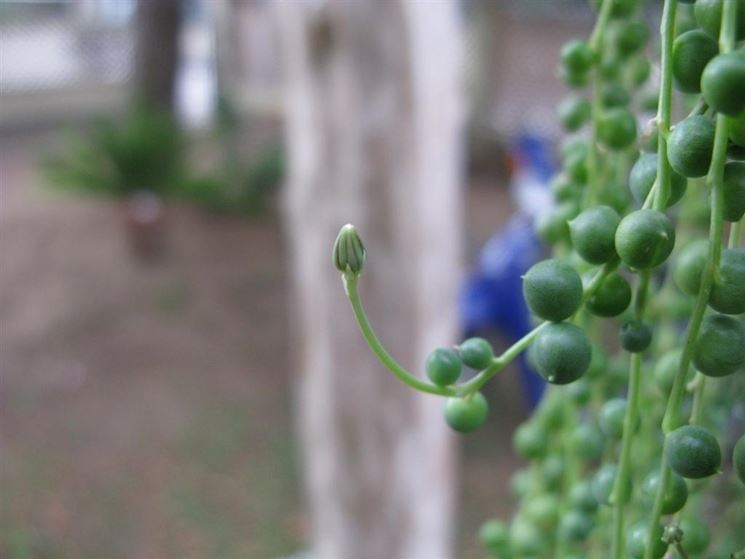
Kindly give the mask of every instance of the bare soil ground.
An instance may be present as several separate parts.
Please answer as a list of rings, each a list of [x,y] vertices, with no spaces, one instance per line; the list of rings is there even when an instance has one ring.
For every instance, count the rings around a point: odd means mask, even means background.
[[[252,220],[215,215],[184,207],[168,208],[168,253],[162,262],[138,265],[128,253],[119,212],[111,201],[61,196],[43,189],[36,167],[37,143],[5,138],[0,146],[0,468],[0,557],[11,559],[137,559],[272,558],[302,548],[305,528],[289,392],[293,370],[287,339],[286,283],[280,226],[274,213]],[[509,434],[522,413],[514,382],[509,377],[496,382],[490,394],[500,419],[466,440],[462,487],[461,557],[480,557],[474,534],[483,519],[509,510],[508,478],[516,463],[509,450]],[[483,241],[511,209],[504,189],[483,182],[469,190],[470,245]]]

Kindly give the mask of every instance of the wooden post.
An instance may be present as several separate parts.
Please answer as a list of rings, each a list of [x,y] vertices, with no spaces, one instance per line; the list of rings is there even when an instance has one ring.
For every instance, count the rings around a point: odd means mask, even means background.
[[[135,100],[154,108],[172,112],[174,105],[175,79],[178,60],[178,46],[184,0],[140,0],[137,9],[137,31],[135,85]]]

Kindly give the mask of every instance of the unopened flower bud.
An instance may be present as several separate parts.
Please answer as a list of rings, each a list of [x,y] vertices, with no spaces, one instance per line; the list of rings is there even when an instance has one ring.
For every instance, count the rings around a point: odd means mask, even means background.
[[[360,274],[363,268],[366,254],[365,248],[355,226],[348,224],[342,227],[336,239],[333,249],[333,263],[338,270],[343,273],[352,273],[356,275]]]

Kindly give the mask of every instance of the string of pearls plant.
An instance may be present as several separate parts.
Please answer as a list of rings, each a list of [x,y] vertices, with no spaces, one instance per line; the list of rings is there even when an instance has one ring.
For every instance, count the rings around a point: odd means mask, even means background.
[[[523,351],[550,386],[533,415],[514,432],[513,449],[529,463],[511,479],[518,506],[512,521],[487,520],[478,534],[489,556],[505,559],[532,558],[659,559],[663,557],[745,559],[745,252],[743,245],[745,187],[745,0],[664,0],[659,31],[659,84],[651,86],[650,33],[640,0],[590,0],[598,18],[589,39],[566,42],[560,53],[559,75],[576,93],[560,103],[557,116],[570,136],[561,145],[562,168],[551,184],[556,209],[536,222],[537,233],[553,248],[553,257],[533,265],[523,277],[523,294],[537,326],[499,356],[485,339],[471,338],[454,348],[435,348],[424,363],[425,376],[414,375],[399,365],[378,340],[362,306],[357,287],[365,263],[366,251],[354,226],[342,227],[332,253],[363,336],[386,369],[412,388],[445,398],[444,419],[456,432],[472,432],[486,421],[489,410],[482,388]],[[477,373],[461,382],[464,365]]]

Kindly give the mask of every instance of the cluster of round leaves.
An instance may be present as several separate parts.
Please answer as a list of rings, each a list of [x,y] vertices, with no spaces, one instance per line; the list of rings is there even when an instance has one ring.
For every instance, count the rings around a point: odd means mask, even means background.
[[[610,8],[611,21],[598,51],[586,40],[570,40],[560,52],[559,74],[573,91],[558,107],[558,119],[567,132],[577,133],[561,147],[561,171],[550,183],[556,206],[535,223],[539,236],[563,255],[534,264],[523,277],[523,295],[532,314],[547,322],[535,338],[528,356],[538,372],[550,383],[563,386],[561,395],[580,408],[594,411],[568,428],[548,396],[531,418],[514,432],[513,448],[534,466],[513,477],[513,490],[527,499],[510,527],[496,520],[485,524],[479,537],[492,555],[499,557],[537,557],[551,554],[544,534],[548,531],[572,545],[585,541],[595,526],[598,507],[627,502],[638,492],[642,506],[651,511],[660,485],[659,463],[646,457],[647,474],[638,486],[618,483],[619,465],[602,462],[623,438],[625,429],[641,430],[641,420],[628,426],[628,402],[619,396],[628,379],[628,358],[607,360],[583,330],[568,321],[582,308],[594,316],[619,319],[619,344],[626,355],[648,351],[653,343],[654,321],[632,319],[630,275],[668,269],[685,297],[676,291],[676,303],[697,297],[712,251],[708,241],[695,241],[678,249],[672,266],[667,265],[676,245],[677,204],[687,196],[699,196],[712,163],[718,118],[727,118],[728,160],[720,177],[709,177],[723,182],[723,217],[732,224],[745,216],[745,49],[720,54],[719,33],[723,0],[679,0],[684,15],[690,10],[691,20],[679,19],[671,60],[673,84],[681,93],[701,95],[700,108],[671,128],[662,151],[668,162],[666,199],[660,199],[658,133],[654,120],[640,136],[632,107],[639,102],[638,94],[650,75],[650,64],[642,54],[650,32],[638,18],[639,0],[615,0]],[[701,425],[683,425],[661,440],[650,441],[672,468],[662,503],[662,515],[681,515],[667,528],[659,523],[651,541],[651,557],[664,557],[670,541],[682,541],[689,556],[698,556],[708,549],[710,536],[706,525],[684,508],[699,483],[688,483],[718,474],[724,461],[716,435]],[[745,367],[745,250],[724,248],[709,291],[709,310],[694,344],[685,383],[692,381],[697,370],[708,377],[726,377]],[[660,401],[667,401],[683,357],[681,347],[664,351],[656,360],[643,361],[642,372]],[[623,161],[637,146],[643,153],[633,160],[626,180],[611,162],[601,173],[602,183],[589,197],[594,205],[585,208],[592,156]],[[557,443],[585,464],[599,467],[589,477],[576,479],[568,489],[557,480],[566,467]],[[625,548],[629,557],[642,558],[648,550],[648,520],[627,526]],[[736,474],[745,484],[745,435],[735,445],[731,460]],[[737,41],[745,40],[745,0],[730,0],[737,3]],[[593,87],[599,87],[600,108],[582,91],[596,71]],[[591,123],[599,146],[591,146],[580,131]],[[602,383],[605,403],[598,405],[589,384]],[[666,294],[650,304],[671,315]],[[692,303],[680,304],[679,318],[689,319]],[[604,0],[591,0],[599,10]],[[569,546],[569,556],[580,548]],[[650,276],[662,280],[663,272]]]
[[[560,398],[549,395],[543,400],[532,418],[517,429],[513,436],[513,447],[518,454],[535,463],[532,469],[518,472],[513,479],[513,489],[520,495],[530,495],[509,530],[502,522],[492,521],[485,524],[480,535],[482,541],[491,554],[498,557],[542,557],[550,553],[551,538],[546,535],[556,533],[558,538],[574,546],[580,545],[587,540],[596,525],[596,517],[600,503],[596,495],[594,485],[588,480],[577,480],[569,489],[565,488],[566,468],[565,458],[554,449],[558,438],[564,433],[569,436],[563,440],[573,454],[588,464],[597,462],[605,451],[606,439],[598,427],[590,423],[583,423],[569,433],[564,424],[564,409]],[[565,501],[560,495],[567,489]],[[580,397],[579,401],[587,403],[587,399]],[[527,539],[523,537],[529,534],[533,537]],[[536,492],[537,486],[543,490]]]
[[[646,270],[654,268],[662,264],[669,256],[674,248],[675,240],[675,229],[669,217],[665,214],[659,211],[651,209],[641,209],[630,213],[622,219],[616,231],[615,240],[617,252],[623,263],[633,270]]]
[[[528,270],[523,279],[523,291],[526,302],[531,311],[537,316],[551,322],[542,329],[533,343],[532,356],[538,371],[548,381],[555,384],[567,384],[580,378],[589,367],[592,353],[589,340],[586,335],[579,327],[564,321],[570,317],[579,309],[583,299],[583,286],[581,278],[575,269],[567,263],[559,260],[550,259],[537,263]]]
[[[745,366],[745,323],[735,316],[745,313],[745,252],[741,249],[724,249],[709,294],[709,306],[716,312],[705,317],[694,347],[693,361],[697,369],[704,375],[715,377],[723,377],[734,373]],[[690,243],[681,250],[673,270],[673,279],[682,291],[693,296],[698,295],[711,247],[707,240],[698,240]]]
[[[444,387],[454,384],[461,376],[463,365],[478,371],[485,369],[492,364],[494,357],[493,349],[490,343],[482,338],[470,338],[462,343],[456,348],[438,348],[431,352],[425,363],[425,370],[428,377],[435,385]],[[446,400],[444,410],[446,422],[455,430],[462,433],[470,432],[481,426],[486,419],[488,412],[488,404],[486,399],[479,391],[463,397],[451,397]]]
[[[658,157],[657,153],[645,153],[640,156],[632,167],[629,176],[629,188],[636,202],[640,205],[644,203],[651,191],[657,177]],[[686,191],[687,187],[687,179],[674,171],[670,178],[670,191],[668,199],[666,201],[666,208],[675,204],[682,198]]]
[[[667,153],[669,162],[674,171],[687,178],[698,178],[706,175],[711,164],[715,132],[715,123],[711,117],[703,115],[693,115],[683,120],[674,127],[668,140]]]
[[[721,253],[719,267],[715,275],[708,302],[712,309],[723,314],[734,315],[745,313],[745,249],[724,249]],[[711,247],[709,242],[705,240],[698,240],[690,243],[681,250],[674,267],[673,277],[680,290],[692,296],[697,295],[701,285],[701,280]]]
[[[579,89],[588,83],[591,72],[598,71],[600,108],[578,93],[564,100],[558,108],[560,122],[573,133],[592,121],[601,149],[577,138],[562,145],[562,171],[550,184],[558,205],[536,223],[540,235],[551,244],[563,243],[575,250],[571,258],[545,260],[532,266],[523,277],[523,295],[532,314],[546,321],[535,336],[529,353],[537,370],[549,383],[566,386],[559,399],[546,396],[534,416],[514,432],[513,447],[535,467],[514,476],[512,484],[518,496],[532,495],[510,527],[494,519],[483,525],[479,537],[492,555],[509,558],[546,556],[550,546],[544,533],[553,532],[574,551],[592,534],[599,506],[629,503],[634,489],[631,479],[614,463],[599,464],[619,442],[642,427],[626,399],[617,397],[629,378],[625,356],[647,351],[654,340],[650,323],[625,316],[618,331],[622,358],[607,359],[582,329],[568,321],[583,305],[588,312],[599,317],[619,317],[628,310],[633,296],[627,273],[648,272],[666,263],[675,246],[675,227],[666,213],[649,207],[670,209],[686,195],[689,181],[710,174],[718,122],[726,122],[729,161],[710,178],[723,184],[722,208],[725,221],[739,222],[745,211],[745,49],[720,54],[717,39],[724,0],[695,0],[695,26],[683,28],[673,43],[672,70],[675,86],[684,93],[701,93],[703,106],[675,126],[660,149],[671,165],[665,190],[659,187],[659,153],[644,153],[633,162],[626,186],[614,171],[602,175],[603,185],[594,195],[597,204],[582,211],[592,154],[623,160],[637,140],[637,121],[628,106],[634,101],[634,89],[643,86],[650,74],[650,65],[641,52],[649,36],[647,26],[636,18],[640,0],[612,0],[609,11],[612,23],[602,49],[614,56],[601,57],[587,41],[570,41],[561,51],[560,72],[569,86]],[[712,312],[703,318],[685,380],[690,382],[696,370],[709,377],[725,377],[745,368],[745,285],[745,251],[739,248],[722,250],[719,259],[708,241],[693,241],[681,250],[671,271],[676,285],[689,296],[707,295]],[[687,479],[700,480],[719,473],[723,460],[718,440],[710,430],[700,425],[683,425],[666,436],[660,449],[672,471],[661,501],[663,515],[680,513],[690,498]],[[650,541],[646,521],[631,525],[626,534],[626,550],[632,558],[664,557],[670,541],[683,541],[688,554],[702,554],[709,545],[708,528],[698,519],[684,514],[677,525],[657,525]],[[454,387],[465,368],[493,372],[502,364],[486,339],[470,338],[454,348],[437,348],[426,358],[426,374],[435,387]],[[480,391],[442,390],[455,396],[445,400],[445,421],[457,432],[468,433],[485,423],[489,403]],[[348,281],[362,273],[366,251],[354,227],[344,226],[334,246],[333,263]],[[664,352],[649,371],[656,390],[666,397],[676,383],[683,355],[680,348]],[[644,505],[651,508],[660,490],[661,478],[657,468],[651,469],[639,488]],[[731,461],[736,475],[745,485],[745,434],[735,443]],[[737,3],[737,40],[745,39],[745,0],[728,0]],[[598,469],[574,477],[569,456]],[[638,147],[656,151],[656,131],[652,126]],[[605,402],[598,407],[589,380],[600,385]],[[583,410],[569,421],[565,416],[566,402]],[[634,200],[641,209],[628,210]],[[592,0],[598,7],[609,0]],[[571,454],[557,452],[558,444]],[[614,271],[622,263],[627,271]]]
[[[539,372],[551,383],[566,384],[579,378],[588,367],[591,355],[589,342],[577,327],[561,322],[572,316],[582,304],[584,295],[582,279],[572,265],[563,261],[552,259],[537,263],[523,277],[523,292],[529,308],[538,317],[556,323],[545,328],[537,338],[534,345],[533,357]],[[578,255],[588,264],[599,265],[619,259],[632,270],[649,270],[662,264],[672,252],[675,241],[675,230],[671,221],[664,213],[649,209],[642,209],[630,213],[623,218],[611,206],[597,205],[584,211],[568,222],[571,243]],[[589,311],[599,316],[609,317],[621,315],[629,306],[632,294],[630,285],[624,276],[615,271],[604,277],[587,299],[586,306]],[[644,352],[652,342],[652,331],[648,325],[637,320],[629,320],[623,326],[620,334],[622,347],[631,352]],[[639,197],[646,197],[654,180],[656,156],[637,161],[635,177],[636,191]],[[682,188],[672,191],[678,200],[685,190],[685,179],[681,178]],[[589,274],[586,279],[589,284],[594,274]]]
[[[685,93],[701,93],[702,99],[708,109],[707,114],[695,114],[683,120],[674,127],[668,140],[667,153],[671,165],[676,172],[686,178],[704,177],[708,172],[711,161],[714,142],[715,123],[710,113],[726,116],[730,145],[729,153],[736,155],[735,159],[742,159],[742,151],[745,146],[745,52],[741,49],[726,53],[720,53],[718,41],[721,21],[723,0],[698,0],[694,5],[695,26],[677,36],[673,46],[672,67],[675,86]],[[724,219],[734,222],[741,220],[745,211],[745,165],[739,161],[731,161],[725,165],[724,182]],[[745,4],[742,0],[730,0],[736,3],[736,41],[745,38]]]
[[[649,38],[649,29],[645,22],[634,17],[638,4],[636,0],[629,0],[625,5],[630,6],[628,10],[617,6],[624,6],[623,2],[615,2],[612,11],[614,25],[607,35],[605,49],[614,52],[614,58],[601,59],[587,41],[576,39],[565,44],[560,53],[559,74],[569,87],[579,89],[588,84],[593,70],[596,66],[606,82],[602,90],[603,112],[598,116],[598,138],[609,150],[623,150],[635,141],[637,133],[637,121],[628,106],[631,96],[621,82],[623,68],[628,69],[629,80],[633,86],[641,86],[650,76],[650,64],[642,52]],[[578,95],[569,97],[559,105],[559,119],[568,131],[576,131],[591,119],[590,101]]]

